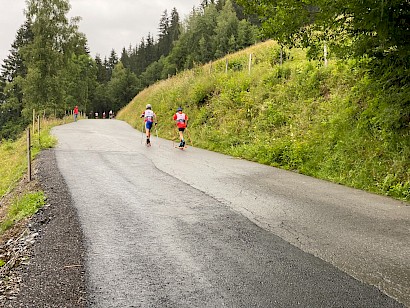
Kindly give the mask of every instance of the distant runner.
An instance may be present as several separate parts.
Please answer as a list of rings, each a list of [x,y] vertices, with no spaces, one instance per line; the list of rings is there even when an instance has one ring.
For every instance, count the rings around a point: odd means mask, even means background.
[[[179,133],[180,141],[179,147],[182,148],[186,147],[185,146],[184,134],[183,136],[183,134],[188,124],[188,116],[184,113],[181,111],[184,110],[180,107],[178,107],[177,112],[175,115],[174,113],[173,120],[177,122],[176,123]]]
[[[79,111],[78,106],[75,106],[73,111],[74,117],[74,121],[76,122],[78,118],[78,115]]]
[[[151,129],[154,123],[157,124],[156,115],[152,110],[152,106],[149,104],[146,105],[146,110],[143,112],[142,113],[140,117],[143,118],[144,118],[146,133],[146,145],[149,146],[151,145],[150,140],[151,133]]]

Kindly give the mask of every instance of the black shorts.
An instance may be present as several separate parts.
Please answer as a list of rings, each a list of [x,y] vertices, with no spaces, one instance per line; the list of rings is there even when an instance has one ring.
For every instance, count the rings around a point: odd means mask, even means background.
[[[178,128],[178,131],[183,132],[185,131],[185,128]]]

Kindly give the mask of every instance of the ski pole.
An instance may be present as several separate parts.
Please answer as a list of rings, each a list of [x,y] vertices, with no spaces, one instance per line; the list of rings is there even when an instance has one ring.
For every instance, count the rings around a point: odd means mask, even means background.
[[[141,132],[141,144],[143,144],[144,135],[145,123],[144,121],[143,124]]]
[[[179,132],[177,127],[175,127],[177,135],[176,133],[176,137],[177,143],[175,143],[175,139],[171,139],[173,140],[173,147],[176,147],[176,144],[178,144],[179,136]]]
[[[155,130],[158,144],[159,147],[159,142],[158,131],[156,123],[155,125]]]

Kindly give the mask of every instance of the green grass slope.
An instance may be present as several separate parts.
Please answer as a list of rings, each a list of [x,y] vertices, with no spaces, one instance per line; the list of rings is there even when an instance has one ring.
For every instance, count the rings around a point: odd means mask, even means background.
[[[392,86],[386,87],[385,79],[374,80],[365,68],[364,61],[331,61],[327,67],[320,62],[306,60],[304,50],[292,49],[283,65],[278,65],[278,54],[279,48],[275,42],[269,41],[231,55],[207,65],[183,72],[165,81],[161,81],[138,94],[133,101],[118,113],[118,118],[141,130],[142,122],[139,116],[147,103],[151,104],[159,119],[158,129],[161,137],[176,140],[177,134],[172,116],[178,106],[182,106],[189,117],[189,132],[195,146],[302,173],[308,175],[376,193],[388,195],[403,200],[410,201],[410,109],[408,87]],[[248,64],[252,52],[252,66],[250,72]]]
[[[18,140],[4,140],[0,141],[0,179],[0,241],[6,241],[16,234],[20,235],[19,230],[25,226],[17,224],[21,221],[37,212],[37,210],[43,206],[46,198],[38,186],[35,180],[29,183],[25,176],[28,169],[26,132],[23,132]],[[57,140],[49,134],[52,127],[65,123],[67,119],[63,120],[51,119],[41,119],[41,131],[39,135],[37,129],[31,137],[31,159],[34,160],[37,155],[44,149],[50,148],[56,145]],[[4,265],[4,261],[0,260],[0,266]],[[8,229],[12,230],[7,234]]]

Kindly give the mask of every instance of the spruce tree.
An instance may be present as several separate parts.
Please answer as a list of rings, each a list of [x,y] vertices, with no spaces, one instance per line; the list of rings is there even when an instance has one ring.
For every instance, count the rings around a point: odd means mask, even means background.
[[[19,29],[17,33],[16,38],[11,47],[9,56],[5,59],[1,69],[0,80],[0,140],[4,138],[14,138],[24,127],[26,123],[25,119],[23,119],[21,113],[23,109],[23,96],[22,83],[27,73],[27,69],[20,52],[21,48],[29,44],[33,39],[33,35],[30,24],[27,20]]]

